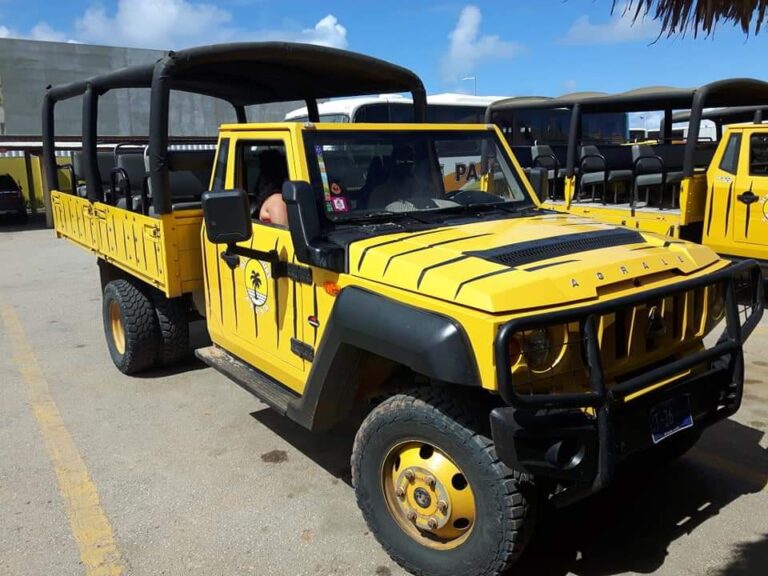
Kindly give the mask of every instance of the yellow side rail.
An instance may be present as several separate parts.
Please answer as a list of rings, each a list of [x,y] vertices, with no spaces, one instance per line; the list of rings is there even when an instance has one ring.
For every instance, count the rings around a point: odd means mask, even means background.
[[[169,297],[176,297],[203,288],[200,237],[202,210],[196,209],[179,211],[158,217],[148,216],[99,202],[92,203],[85,198],[55,190],[50,194],[56,234],[94,253],[99,257],[162,291]]]

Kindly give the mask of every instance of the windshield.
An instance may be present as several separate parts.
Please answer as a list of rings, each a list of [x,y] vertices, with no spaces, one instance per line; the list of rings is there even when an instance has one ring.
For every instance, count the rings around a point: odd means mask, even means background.
[[[492,208],[499,205],[530,206],[532,202],[493,132],[487,131],[338,131],[304,132],[313,188],[322,202],[323,211],[330,220],[340,220],[431,211],[458,210],[481,207]]]

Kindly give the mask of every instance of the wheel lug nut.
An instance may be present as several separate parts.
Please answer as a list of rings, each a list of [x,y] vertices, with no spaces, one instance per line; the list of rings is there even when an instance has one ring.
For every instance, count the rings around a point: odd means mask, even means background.
[[[435,478],[432,476],[427,476],[425,479],[426,484],[431,488],[434,489],[436,482]]]
[[[396,493],[397,497],[401,499],[403,499],[405,496],[405,491],[401,488],[397,488]]]
[[[446,501],[440,500],[437,505],[438,510],[443,514],[446,514],[448,509],[448,505]]]
[[[413,482],[415,478],[415,473],[411,470],[406,470],[404,473],[405,478],[410,482]]]
[[[416,515],[415,511],[411,510],[409,510],[406,514],[407,518],[409,521],[413,521],[415,520],[417,515]]]
[[[436,519],[432,517],[428,519],[428,525],[430,529],[436,529],[438,525],[438,523]]]

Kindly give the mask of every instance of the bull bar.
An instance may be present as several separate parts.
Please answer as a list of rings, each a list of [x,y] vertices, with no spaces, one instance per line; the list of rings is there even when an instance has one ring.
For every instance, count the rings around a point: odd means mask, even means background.
[[[627,396],[701,365],[708,366],[705,372],[673,381],[646,395],[653,400],[680,393],[703,394],[705,390],[718,390],[720,394],[716,409],[695,420],[697,427],[706,427],[735,413],[740,406],[744,379],[743,343],[760,321],[764,307],[764,287],[759,264],[746,259],[715,272],[676,284],[584,307],[514,319],[500,326],[494,342],[499,393],[508,406],[497,408],[491,412],[491,428],[498,455],[508,466],[535,476],[552,478],[564,486],[552,498],[553,504],[564,505],[600,490],[610,483],[620,457],[616,427],[626,411],[623,404]],[[605,314],[717,283],[724,283],[726,328],[714,346],[651,369],[607,388],[598,338],[597,318]],[[588,375],[589,391],[580,393],[536,394],[522,395],[515,390],[510,365],[509,341],[517,332],[575,322],[579,322],[582,336],[581,356]],[[746,276],[750,279],[750,314],[741,323],[736,278]],[[713,396],[711,392],[704,401],[711,405]],[[644,399],[639,405],[648,405],[648,399]]]

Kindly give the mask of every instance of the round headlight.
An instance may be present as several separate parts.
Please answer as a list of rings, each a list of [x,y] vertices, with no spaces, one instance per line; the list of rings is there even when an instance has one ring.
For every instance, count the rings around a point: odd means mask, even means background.
[[[548,329],[544,328],[531,330],[526,332],[524,336],[524,344],[523,348],[528,366],[533,370],[541,371],[549,368],[552,364],[551,359],[553,355],[551,337]]]
[[[509,347],[510,366],[514,366],[517,365],[521,358],[523,352],[523,348],[519,338],[515,336],[515,337],[510,338],[508,347]]]

